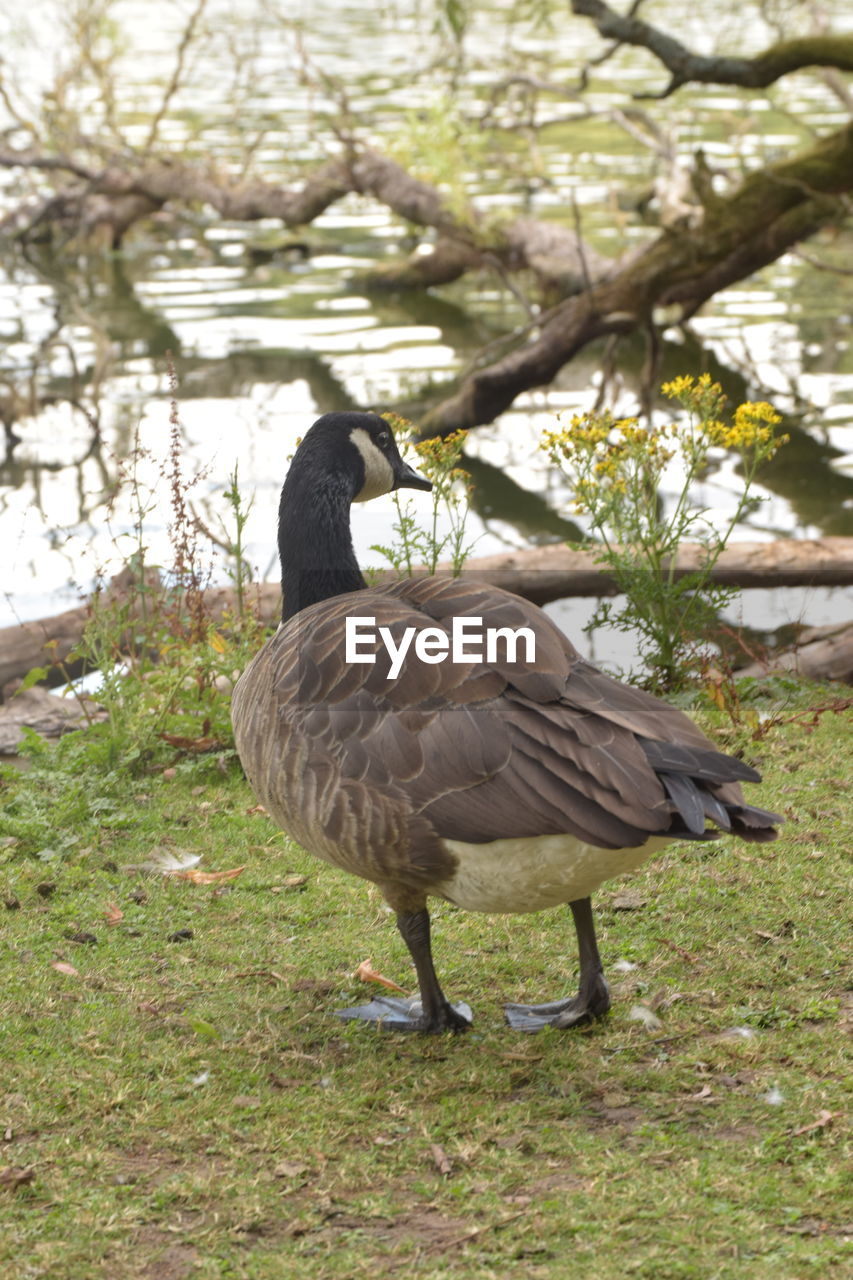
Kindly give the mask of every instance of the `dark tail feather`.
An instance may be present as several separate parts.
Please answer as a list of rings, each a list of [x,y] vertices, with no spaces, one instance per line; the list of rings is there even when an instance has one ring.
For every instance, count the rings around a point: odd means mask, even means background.
[[[638,737],[639,742],[652,768],[660,774],[685,774],[695,779],[720,784],[732,781],[745,781],[758,782],[762,779],[756,770],[735,757],[713,750],[710,746],[706,749],[680,743],[661,741]]]
[[[700,792],[704,810],[704,814],[726,832],[732,832],[732,819],[726,807],[710,793],[704,789]]]
[[[661,772],[659,776],[673,805],[675,811],[681,819],[687,832],[700,837],[705,831],[705,813],[699,789],[692,779],[684,775]]]
[[[767,842],[776,839],[775,824],[784,821],[780,816],[737,801],[738,787],[732,800],[719,799],[713,792],[717,787],[727,787],[732,795],[732,785],[744,781],[760,782],[760,774],[742,761],[713,749],[637,737],[648,761],[662,782],[673,809],[673,819],[670,834],[686,839],[707,838],[712,834],[705,831],[705,817],[720,828],[750,842]]]
[[[727,806],[732,819],[732,833],[749,842],[769,842],[776,839],[778,835],[774,825],[785,821],[782,816],[750,806]]]

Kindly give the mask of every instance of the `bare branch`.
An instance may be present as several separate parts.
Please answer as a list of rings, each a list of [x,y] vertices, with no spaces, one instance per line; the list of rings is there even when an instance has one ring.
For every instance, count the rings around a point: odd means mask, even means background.
[[[31,149],[13,149],[0,152],[0,168],[19,168],[66,172],[89,181],[94,181],[97,175],[95,171],[75,160],[63,155],[51,156],[43,155]]]
[[[853,71],[853,36],[835,35],[816,35],[777,42],[753,58],[699,55],[692,52],[672,36],[633,16],[634,9],[627,15],[620,15],[602,0],[571,0],[572,11],[578,16],[590,17],[602,36],[620,43],[647,48],[672,74],[669,85],[659,94],[641,94],[636,97],[665,97],[688,82],[738,85],[747,88],[765,88],[783,76],[807,67],[818,66]]]
[[[196,28],[203,15],[208,0],[198,0],[196,7],[190,15],[178,45],[173,73],[150,127],[143,151],[146,155],[152,151],[158,136],[159,129],[174,96],[179,89],[182,82],[187,54],[193,39]]]
[[[826,262],[815,256],[801,249],[795,251],[794,256],[814,269],[841,276],[853,276],[853,267],[844,267],[838,264],[834,264]]]
[[[4,73],[5,69],[5,60],[0,56],[0,102],[5,108],[9,119],[15,122],[18,128],[34,139],[38,136],[37,128],[31,120],[26,117],[13,96],[12,86],[8,82]],[[16,96],[21,97],[19,87],[15,86]],[[15,132],[14,128],[4,131],[5,135]]]
[[[826,68],[821,71],[821,78],[844,108],[853,114],[853,94],[844,79],[835,68]]]
[[[845,212],[844,194],[853,188],[853,128],[852,124],[823,140],[806,154],[750,174],[737,191],[707,207],[702,226],[669,228],[617,272],[590,291],[568,299],[542,318],[540,332],[525,345],[465,378],[456,393],[425,416],[422,423],[425,434],[442,434],[491,421],[523,391],[550,383],[561,367],[593,339],[611,334],[624,334],[650,325],[656,308],[680,307],[680,319],[690,318],[709,296],[772,262],[793,245]]]

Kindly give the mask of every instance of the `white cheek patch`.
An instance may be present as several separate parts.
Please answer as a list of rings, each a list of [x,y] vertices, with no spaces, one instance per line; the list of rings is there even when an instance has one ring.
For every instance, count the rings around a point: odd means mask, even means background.
[[[364,462],[365,480],[363,487],[356,495],[354,500],[360,502],[369,500],[391,491],[394,487],[394,475],[391,465],[379,448],[375,445],[368,432],[362,428],[356,428],[350,434],[350,438],[358,449]]]

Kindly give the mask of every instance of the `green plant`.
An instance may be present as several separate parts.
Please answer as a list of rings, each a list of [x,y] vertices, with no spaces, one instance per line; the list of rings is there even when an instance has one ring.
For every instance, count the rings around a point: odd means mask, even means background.
[[[454,577],[458,575],[475,543],[466,543],[465,532],[472,487],[469,474],[459,465],[467,433],[459,430],[443,438],[431,438],[412,444],[409,437],[411,423],[393,415],[384,415],[394,431],[402,454],[433,483],[431,517],[427,527],[418,523],[413,499],[396,490],[392,495],[398,516],[392,528],[397,539],[390,545],[374,544],[371,549],[382,554],[397,571],[410,576],[419,568],[424,567],[433,574],[442,558],[449,559]],[[447,532],[439,531],[443,516]]]
[[[226,547],[229,557],[229,562],[225,569],[234,584],[237,598],[237,614],[240,619],[244,619],[246,615],[245,590],[247,583],[251,581],[251,571],[245,556],[243,535],[254,501],[253,497],[244,505],[239,485],[238,463],[235,462],[234,470],[228,475],[228,486],[224,492],[224,497],[229,505],[234,522],[234,536],[227,540]]]
[[[583,1030],[516,1036],[505,1025],[500,1003],[523,975],[531,993],[569,975],[564,912],[517,919],[439,908],[435,937],[453,953],[456,983],[482,986],[473,1035],[430,1039],[382,1036],[329,1016],[330,1008],[370,996],[354,972],[361,959],[409,990],[415,973],[388,919],[344,876],[281,838],[237,771],[147,777],[115,784],[114,809],[95,810],[114,796],[93,792],[85,823],[69,809],[50,818],[49,778],[0,770],[0,804],[43,824],[41,843],[4,846],[6,827],[0,818],[0,1018],[3,1066],[0,1274],[70,1280],[188,1274],[203,1278],[362,1280],[405,1271],[415,1280],[482,1280],[491,1275],[565,1280],[568,1240],[576,1280],[821,1280],[843,1274],[849,1195],[845,1094],[850,1043],[845,1033],[846,859],[853,801],[837,763],[850,753],[850,717],[824,716],[810,737],[788,722],[761,744],[765,803],[800,815],[777,844],[716,843],[712,862],[698,859],[695,846],[670,850],[629,881],[645,907],[603,913],[600,941],[610,963],[625,957],[613,1014]],[[179,863],[196,854],[208,873],[246,867],[237,878],[206,885],[155,870],[156,850]],[[626,1016],[632,1002],[653,1003],[664,1027],[655,1032]],[[805,714],[827,691],[802,685],[791,709]],[[743,1012],[770,1008],[791,1016],[747,1021]],[[706,703],[706,730],[722,721]]]
[[[720,608],[736,594],[736,589],[712,583],[712,572],[736,524],[762,502],[751,492],[759,469],[787,439],[773,433],[781,419],[767,402],[743,403],[725,420],[725,399],[719,386],[706,376],[682,376],[663,386],[663,393],[685,409],[686,421],[640,427],[636,418],[616,419],[608,413],[573,418],[569,425],[543,434],[541,446],[574,486],[576,510],[589,516],[599,561],[607,565],[628,602],[621,609],[605,602],[597,608],[588,629],[605,625],[640,634],[640,655],[650,673],[648,683],[659,689],[675,689],[685,682],[690,663],[698,657],[697,644],[706,638]],[[734,450],[740,457],[742,488],[735,508],[721,527],[693,500],[694,486],[706,469],[712,449]],[[676,565],[679,546],[689,538],[703,547],[699,563],[687,573]],[[675,503],[665,506],[660,497],[664,472],[675,470],[681,476]]]
[[[477,223],[463,177],[486,162],[486,135],[469,127],[452,91],[433,97],[429,104],[421,104],[418,109],[406,112],[402,118],[398,135],[390,149],[394,159],[416,177],[440,188],[443,205],[449,215],[473,235],[477,234]]]
[[[77,697],[86,725],[53,745],[30,734],[21,751],[32,767],[55,779],[48,788],[54,813],[88,811],[90,800],[102,812],[100,800],[127,779],[165,766],[202,773],[213,763],[220,768],[232,752],[229,689],[262,641],[262,629],[247,600],[248,575],[243,538],[250,507],[242,499],[236,465],[224,493],[234,521],[222,521],[222,538],[209,534],[192,509],[189,496],[199,476],[187,479],[173,373],[169,450],[165,459],[156,459],[136,438],[129,456],[119,469],[113,503],[122,492],[130,504],[130,529],[114,534],[114,543],[125,562],[122,571],[107,585],[102,574],[89,603],[89,616],[79,644],[63,663],[55,664],[67,680],[67,692]],[[214,544],[228,556],[226,571],[235,585],[235,607],[212,614],[204,589]],[[154,565],[149,558],[150,522],[158,504],[158,479],[169,496],[171,565]],[[57,845],[50,835],[50,814],[37,804],[16,822],[16,833],[32,851]],[[83,695],[69,674],[81,670],[98,675],[91,699]],[[29,672],[24,688],[47,677],[46,666]]]

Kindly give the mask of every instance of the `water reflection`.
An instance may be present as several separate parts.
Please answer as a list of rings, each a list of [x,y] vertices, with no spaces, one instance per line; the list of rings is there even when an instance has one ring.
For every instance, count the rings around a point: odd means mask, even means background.
[[[298,236],[163,213],[119,254],[85,258],[33,243],[25,253],[6,247],[0,260],[0,411],[4,448],[0,466],[0,537],[7,548],[0,623],[51,612],[111,564],[133,526],[133,510],[120,493],[120,473],[138,442],[162,459],[168,447],[168,351],[178,380],[187,467],[199,477],[199,510],[214,510],[235,459],[247,490],[259,494],[248,541],[259,572],[268,571],[277,491],[296,439],[319,412],[355,407],[396,408],[416,420],[490,344],[493,356],[529,317],[496,275],[471,276],[437,292],[387,292],[368,285],[371,271],[422,240],[374,205],[348,197]],[[534,451],[536,435],[558,412],[588,409],[603,390],[620,411],[633,412],[653,356],[657,381],[706,368],[734,402],[764,394],[785,411],[790,443],[761,475],[771,500],[740,535],[853,534],[853,477],[835,465],[852,448],[853,356],[849,340],[849,281],[793,256],[717,299],[683,332],[669,332],[651,355],[643,337],[587,348],[547,390],[523,396],[498,424],[472,432],[468,446],[482,553],[577,535],[565,491]],[[567,191],[582,211],[585,231],[601,252],[616,253],[648,231],[614,213],[614,191],[628,175],[647,186],[649,161],[605,118],[578,123],[576,102],[554,103],[554,125],[543,133],[541,179],[512,181],[487,159],[469,179],[482,204],[568,219]],[[310,55],[352,83],[353,107],[369,113],[379,134],[398,135],[407,112],[434,106],[437,90],[452,80],[452,67],[432,65],[412,84],[412,48],[422,17],[417,5],[393,5],[395,24],[361,5],[324,0],[319,7],[295,6],[288,19],[311,16],[305,36]],[[227,157],[253,127],[266,129],[257,158],[276,174],[283,159],[311,158],[323,98],[300,81],[287,21],[271,25],[257,54],[269,74],[244,87],[243,134],[235,138],[214,59],[194,109],[172,122],[177,142],[209,113],[207,144]],[[688,108],[690,137],[713,157],[731,158],[735,131],[746,154],[752,143],[741,100],[716,89]],[[151,23],[152,5],[127,5],[136,65],[127,93],[160,74],[175,43],[164,22]],[[569,66],[581,25],[526,33],[514,54]],[[701,501],[722,514],[733,507],[739,479],[728,459],[705,479]],[[592,101],[603,110],[624,97],[625,81],[644,85],[649,68],[640,55],[620,64],[620,82],[594,84]],[[802,77],[789,104],[817,122],[834,106],[827,88]],[[393,506],[377,502],[365,516],[358,551],[388,540]],[[168,557],[168,505],[158,501],[147,516],[153,558]],[[485,5],[473,18],[482,59],[499,37],[500,22],[487,21]],[[775,145],[790,147],[794,140],[785,115],[756,97],[750,109],[775,111]],[[460,101],[481,111],[488,86],[459,86]],[[697,8],[690,37],[706,30],[707,20]],[[505,144],[524,152],[527,136],[519,130]]]

